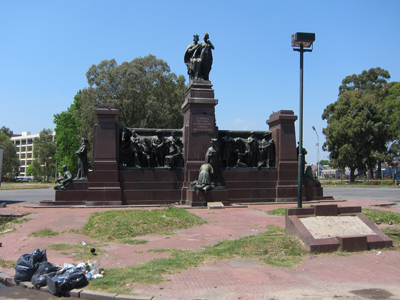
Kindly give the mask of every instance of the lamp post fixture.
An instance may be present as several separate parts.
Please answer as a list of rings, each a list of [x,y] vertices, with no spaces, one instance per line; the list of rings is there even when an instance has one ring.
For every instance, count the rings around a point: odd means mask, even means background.
[[[319,137],[315,127],[313,125],[312,128],[315,132],[317,136],[317,139],[318,141],[316,145],[317,145],[317,179],[319,179]]]
[[[300,101],[299,124],[299,143],[298,166],[298,208],[302,208],[302,181],[304,172],[303,145],[303,56],[304,52],[310,52],[314,49],[310,48],[315,40],[315,33],[308,33],[298,32],[292,35],[292,46],[294,51],[300,52]]]

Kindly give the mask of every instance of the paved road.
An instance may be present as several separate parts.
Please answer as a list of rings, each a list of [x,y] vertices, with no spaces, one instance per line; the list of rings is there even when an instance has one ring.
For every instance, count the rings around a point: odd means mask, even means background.
[[[0,201],[1,203],[5,202],[9,204],[21,202],[26,202],[37,203],[43,200],[55,200],[55,191],[51,186],[50,188],[40,189],[32,189],[10,190],[0,190]]]
[[[333,196],[335,200],[352,199],[370,199],[386,201],[399,202],[400,206],[400,188],[388,188],[382,187],[378,188],[366,187],[345,187],[340,186],[336,187],[324,187],[324,196]],[[55,194],[53,188],[47,188],[45,189],[9,190],[0,190],[0,202],[5,202],[9,204],[20,202],[28,202],[37,203],[43,200],[54,200]]]
[[[335,200],[352,199],[370,199],[383,201],[400,202],[400,188],[391,188],[381,187],[377,188],[367,187],[324,187],[324,196],[333,196]]]

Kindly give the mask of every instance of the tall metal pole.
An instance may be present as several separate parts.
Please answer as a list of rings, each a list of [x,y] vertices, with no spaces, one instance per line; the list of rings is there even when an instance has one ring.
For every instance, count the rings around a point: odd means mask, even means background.
[[[301,44],[301,46],[299,50],[300,54],[300,101],[299,124],[299,141],[298,168],[298,208],[302,208],[302,183],[304,166],[303,165],[303,55],[304,51],[303,44]]]

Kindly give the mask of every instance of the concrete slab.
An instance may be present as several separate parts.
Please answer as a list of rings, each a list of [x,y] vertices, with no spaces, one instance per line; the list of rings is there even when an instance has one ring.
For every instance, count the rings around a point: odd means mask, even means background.
[[[224,204],[221,202],[208,202],[207,204],[207,208],[210,209],[224,209]]]

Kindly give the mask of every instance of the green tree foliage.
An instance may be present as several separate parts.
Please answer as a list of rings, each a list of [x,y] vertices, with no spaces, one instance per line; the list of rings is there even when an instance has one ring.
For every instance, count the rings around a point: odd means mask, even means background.
[[[26,177],[27,176],[33,176],[35,181],[41,181],[42,178],[41,169],[39,165],[40,164],[31,163],[25,170]]]
[[[400,82],[393,82],[387,85],[387,91],[386,96],[383,101],[383,107],[388,119],[389,125],[390,123],[389,132],[394,141],[396,140],[400,140]]]
[[[387,118],[389,124],[388,128],[389,136],[390,136],[389,149],[388,153],[389,157],[388,162],[390,166],[394,167],[399,165],[400,159],[400,82],[392,82],[387,85],[387,92],[386,96],[383,101],[383,108]]]
[[[51,129],[44,129],[39,133],[39,137],[34,138],[33,143],[33,156],[35,159],[33,162],[35,169],[40,169],[40,173],[43,178],[48,181],[50,176],[54,175],[55,165],[55,158],[54,158],[56,151],[56,145],[54,141],[53,142],[53,137]]]
[[[9,135],[3,131],[4,125],[1,130],[0,137],[0,145],[3,149],[3,160],[1,176],[4,180],[8,174],[9,177],[13,177],[17,175],[18,175],[20,163],[17,155],[16,152],[17,149],[11,140]]]
[[[330,165],[330,164],[329,160],[322,160],[318,163],[321,165]]]
[[[378,101],[373,94],[364,94],[362,91],[356,90],[342,93],[337,101],[329,105],[324,111],[322,118],[327,120],[328,126],[322,130],[326,137],[326,141],[323,146],[323,149],[330,152],[330,159],[335,160],[338,167],[341,168],[349,167],[351,172],[350,181],[353,182],[355,178],[354,173],[356,169],[365,169],[365,166],[373,167],[377,160],[377,154],[386,151],[384,138],[386,129],[385,124],[383,121],[384,117]]]
[[[58,171],[62,172],[62,166],[66,165],[69,171],[73,174],[77,172],[77,157],[76,152],[80,146],[80,140],[78,131],[81,124],[81,120],[78,114],[81,105],[80,98],[82,92],[78,91],[74,98],[74,100],[70,107],[65,111],[54,115],[53,123],[55,124],[55,142],[57,146],[57,151],[54,157],[58,166]]]
[[[4,126],[3,125],[0,129],[0,134],[4,133],[5,134],[10,137],[13,135],[13,131],[8,128]]]
[[[385,95],[385,87],[390,76],[389,72],[385,70],[378,67],[379,68],[372,68],[368,71],[364,70],[360,75],[353,74],[343,79],[342,84],[339,88],[339,95],[347,91],[351,91],[358,90],[364,93],[371,93],[375,94],[378,100],[382,100]]]
[[[118,111],[118,121],[121,127],[152,128],[181,128],[183,124],[183,115],[180,107],[184,100],[186,90],[185,79],[182,75],[178,77],[175,73],[170,73],[170,68],[166,62],[151,55],[136,58],[130,62],[124,62],[119,66],[115,60],[104,60],[100,64],[91,66],[86,75],[90,87],[82,91],[79,115],[82,121],[79,130],[80,136],[88,139],[91,145],[93,126],[96,122],[95,110],[99,104],[114,104]]]
[[[388,109],[384,108],[389,89],[389,85],[386,81],[391,78],[389,72],[380,68],[373,68],[358,75],[354,74],[343,79],[342,84],[339,88],[339,99],[334,103],[329,105],[324,111],[322,118],[328,120],[328,127],[323,130],[327,140],[324,144],[324,149],[330,151],[330,158],[338,167],[342,168],[349,167],[351,171],[350,181],[354,181],[354,173],[355,169],[363,169],[368,168],[372,178],[374,166],[378,165],[378,176],[380,176],[380,167],[382,162],[390,158],[387,150],[387,146],[394,137],[390,132],[390,121],[388,117]]]

